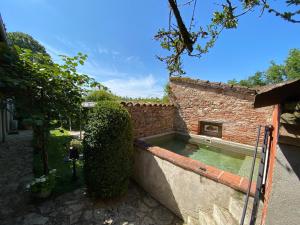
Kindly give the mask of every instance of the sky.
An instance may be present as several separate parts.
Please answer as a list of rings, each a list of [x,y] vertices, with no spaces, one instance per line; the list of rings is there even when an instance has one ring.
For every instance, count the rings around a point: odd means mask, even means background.
[[[160,28],[167,26],[169,12],[167,0],[111,0],[107,1],[101,0],[0,0],[0,11],[8,32],[19,31],[29,34],[41,43],[55,60],[59,60],[59,54],[72,56],[79,52],[87,54],[88,59],[83,67],[79,68],[79,71],[89,75],[106,86],[114,93],[118,95],[132,97],[161,97],[163,93],[163,88],[168,81],[168,72],[165,65],[157,59],[155,55],[165,55],[158,42],[153,37]],[[300,25],[292,24],[270,15],[266,13],[260,17],[260,11],[255,11],[241,18],[237,29],[224,31],[211,51],[200,59],[190,58],[184,58],[184,68],[188,77],[205,80],[225,82],[233,78],[243,79],[257,71],[267,70],[271,60],[282,64],[291,48],[300,48]],[[216,10],[220,1],[203,0],[198,2],[197,12],[197,26],[208,22],[212,12]],[[183,17],[189,22],[192,12],[186,8],[183,12]],[[276,1],[278,8],[283,6]]]

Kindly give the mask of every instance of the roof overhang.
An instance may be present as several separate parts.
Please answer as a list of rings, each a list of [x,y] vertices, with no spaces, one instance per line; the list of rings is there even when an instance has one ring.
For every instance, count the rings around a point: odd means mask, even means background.
[[[300,79],[296,80],[294,80],[281,83],[271,86],[265,88],[258,92],[258,93],[255,97],[254,103],[254,107],[256,108],[274,105],[292,101],[300,101]]]

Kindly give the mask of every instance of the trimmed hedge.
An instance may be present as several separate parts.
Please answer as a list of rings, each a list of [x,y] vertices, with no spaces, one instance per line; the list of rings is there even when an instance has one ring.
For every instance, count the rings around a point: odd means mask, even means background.
[[[89,115],[87,126],[86,124],[83,143],[84,157],[84,175],[88,191],[92,196],[104,199],[119,197],[123,195],[127,192],[129,181],[131,175],[133,164],[133,141],[131,119],[127,110],[118,103],[109,101],[104,101],[98,103]]]

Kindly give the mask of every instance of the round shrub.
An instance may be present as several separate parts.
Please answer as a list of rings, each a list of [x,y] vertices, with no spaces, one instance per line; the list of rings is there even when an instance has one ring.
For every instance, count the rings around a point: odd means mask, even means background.
[[[85,130],[83,143],[84,159],[84,175],[88,191],[92,196],[104,199],[119,197],[123,195],[127,192],[129,181],[131,174],[133,162],[133,141],[131,120],[128,111],[116,102],[106,101],[98,103],[90,114]]]
[[[71,140],[69,145],[75,149],[77,149],[77,150],[80,154],[82,151],[83,146],[82,148],[82,142],[80,140],[76,139],[73,139]]]
[[[118,100],[118,98],[117,96],[113,94],[108,91],[104,90],[94,90],[96,91],[92,91],[86,96],[86,100],[89,101],[97,102],[102,101],[114,101]]]

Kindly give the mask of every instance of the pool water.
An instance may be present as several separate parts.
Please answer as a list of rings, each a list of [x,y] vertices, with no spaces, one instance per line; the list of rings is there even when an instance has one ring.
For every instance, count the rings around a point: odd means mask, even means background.
[[[205,164],[219,168],[219,169],[243,176],[248,177],[250,172],[252,161],[253,158],[244,154],[219,148],[214,147],[207,144],[195,144],[192,140],[185,138],[180,138],[176,136],[169,136],[167,137],[163,137],[150,139],[145,141],[150,144],[164,148],[173,152],[199,161]],[[258,160],[257,158],[256,166],[254,174],[257,175],[258,164]]]

